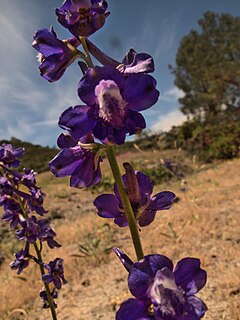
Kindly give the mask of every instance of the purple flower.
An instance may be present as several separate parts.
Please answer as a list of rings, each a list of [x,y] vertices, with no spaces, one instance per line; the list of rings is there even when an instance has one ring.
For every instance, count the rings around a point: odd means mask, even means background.
[[[87,39],[86,41],[90,52],[96,59],[104,65],[106,66],[107,65],[112,66],[116,68],[122,73],[126,75],[137,73],[149,73],[154,72],[155,68],[154,67],[154,62],[152,56],[146,53],[137,53],[134,49],[130,49],[126,54],[122,62],[121,63],[115,60],[108,56],[98,48],[89,40]]]
[[[65,278],[64,278],[63,259],[59,258],[57,258],[54,260],[49,262],[49,264],[44,264],[44,268],[47,269],[48,273],[43,275],[42,278],[43,282],[48,283],[53,282],[54,285],[56,289],[61,289],[62,283],[65,284],[66,282]]]
[[[10,167],[10,166],[14,167],[18,167],[20,164],[19,158],[21,158],[22,157],[24,152],[24,148],[15,148],[10,144],[2,144],[2,146],[0,146],[0,162],[4,162],[3,163],[6,167]]]
[[[43,203],[46,196],[45,193],[42,192],[40,188],[36,187],[30,190],[31,195],[28,196],[27,203],[28,205],[30,210],[35,211],[37,214],[42,215],[46,214],[49,211],[46,211],[43,207]]]
[[[26,169],[24,169],[24,174],[22,174],[21,178],[21,182],[26,186],[29,188],[36,185],[36,177],[37,173],[35,171],[28,168]]]
[[[200,268],[200,260],[195,258],[186,257],[178,262],[174,270],[172,261],[162,255],[156,254],[145,256],[143,260],[132,264],[129,270],[128,285],[131,292],[135,298],[128,299],[121,305],[116,316],[116,320],[177,320],[198,320],[203,317],[207,309],[203,301],[194,295],[204,287],[207,278],[206,271]],[[121,250],[117,255],[122,255]],[[114,251],[119,251],[116,247]],[[123,259],[120,260],[124,263]]]
[[[131,135],[140,131],[146,126],[143,116],[138,112],[147,109],[157,102],[159,93],[156,89],[156,82],[154,78],[149,75],[143,74],[132,74],[126,77],[113,67],[107,66],[105,67],[95,67],[88,70],[79,83],[78,92],[80,98],[87,106],[80,105],[68,108],[61,116],[59,120],[59,126],[64,129],[68,130],[71,135],[76,139],[80,138],[91,131],[96,138],[105,143],[110,142],[120,144],[124,143],[127,132]]]
[[[14,191],[14,189],[11,183],[8,179],[3,176],[0,175],[0,195],[4,196],[5,195],[12,195]]]
[[[32,45],[39,53],[38,57],[40,64],[39,68],[41,76],[47,80],[51,82],[59,80],[62,76],[67,68],[77,57],[79,53],[76,49],[80,44],[80,41],[75,38],[71,38],[67,40],[63,41],[59,40],[53,28],[49,31],[47,28],[37,31],[33,37],[33,41]]]
[[[155,194],[152,198],[151,196],[153,189],[153,185],[149,177],[138,171],[134,172],[130,164],[126,163],[124,165],[126,170],[126,174],[122,176],[122,179],[126,189],[136,219],[141,227],[149,225],[154,220],[156,212],[159,210],[165,210],[169,209],[175,197],[175,194],[169,191],[165,191]],[[94,204],[96,207],[98,215],[105,218],[114,218],[114,222],[120,227],[124,227],[128,225],[127,218],[125,214],[118,190],[116,184],[114,186],[114,194],[104,194],[99,196],[95,199]]]
[[[51,249],[55,247],[59,247],[61,246],[58,242],[53,239],[56,235],[56,234],[49,224],[49,222],[47,219],[43,219],[37,220],[36,216],[31,216],[30,218],[26,218],[25,221],[21,222],[22,229],[17,230],[15,233],[18,240],[22,240],[27,239],[28,244],[29,243],[33,243],[37,241],[38,240],[43,241],[47,241],[48,245]]]
[[[63,148],[49,163],[49,167],[51,171],[56,177],[60,177],[71,176],[70,181],[71,187],[81,188],[85,187],[88,188],[99,183],[101,180],[100,162],[102,161],[98,153],[90,149],[84,148],[77,144],[78,140],[74,139],[69,135],[61,134],[58,139],[58,145]],[[92,142],[85,139],[84,142]]]
[[[46,309],[50,307],[49,304],[49,303],[46,290],[45,289],[44,287],[40,292],[39,294],[41,299],[42,299],[43,303],[43,308]],[[54,287],[54,289],[50,292],[50,293],[53,299],[57,299],[56,298],[58,297],[58,294]],[[54,300],[53,300],[54,308],[57,308],[57,305]]]
[[[29,245],[30,244],[26,243],[25,249],[21,249],[20,251],[15,254],[16,259],[9,264],[10,268],[13,270],[17,270],[17,274],[20,274],[23,270],[23,269],[28,267],[29,263],[30,256],[29,255]]]
[[[18,213],[21,211],[20,207],[18,211],[14,211],[6,210],[3,215],[2,218],[2,220],[7,221],[11,221],[10,223],[10,227],[11,229],[15,229],[18,225],[20,225],[23,220],[23,217]]]
[[[103,26],[106,18],[110,13],[106,12],[107,8],[107,2],[103,0],[66,0],[61,7],[56,9],[56,14],[60,23],[72,33],[76,37],[82,36],[87,37],[95,32]]]

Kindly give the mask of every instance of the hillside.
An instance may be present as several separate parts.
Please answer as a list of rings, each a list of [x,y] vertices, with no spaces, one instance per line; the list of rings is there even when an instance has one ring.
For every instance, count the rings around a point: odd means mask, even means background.
[[[0,140],[0,145],[4,144],[3,143],[7,144],[11,144],[16,148],[20,147],[24,147],[26,151],[22,159],[21,158],[22,165],[23,166],[21,167],[30,168],[39,173],[44,172],[49,170],[48,166],[48,162],[56,155],[58,151],[56,148],[44,147],[40,145],[35,145],[29,142],[22,141],[18,139],[15,138],[11,138],[11,140]]]
[[[168,159],[175,159],[178,163],[183,162],[188,169],[186,173],[187,189],[183,194],[179,190],[181,181],[177,179],[155,180],[155,193],[164,190],[170,190],[176,193],[179,199],[170,211],[162,211],[157,214],[154,222],[150,228],[142,228],[141,235],[145,253],[161,253],[170,257],[175,263],[186,255],[201,258],[203,268],[208,271],[208,281],[206,286],[199,296],[204,300],[209,309],[204,320],[239,320],[240,316],[239,296],[240,288],[240,273],[238,253],[239,249],[239,227],[240,223],[239,180],[240,161],[236,159],[221,163],[202,166],[193,162],[181,152],[157,151],[137,151],[119,155],[120,162],[129,160],[140,168],[157,172],[161,164],[161,158]],[[131,243],[128,230],[124,228],[120,229],[115,226],[112,221],[102,219],[96,216],[92,201],[102,189],[95,189],[92,193],[68,187],[68,179],[56,179],[48,171],[39,175],[38,182],[47,194],[46,207],[50,212],[52,222],[58,235],[57,240],[63,245],[60,249],[52,251],[48,250],[47,256],[52,259],[58,255],[64,258],[68,284],[63,287],[58,300],[58,320],[87,320],[114,319],[115,310],[123,300],[130,296],[127,289],[127,275],[125,270],[111,251],[113,245],[121,246],[134,260],[134,254]],[[0,318],[4,320],[24,319],[43,320],[47,318],[47,311],[41,309],[41,302],[37,295],[41,286],[36,268],[29,268],[19,277],[9,269],[8,264],[12,259],[12,254],[20,246],[6,234],[3,229],[0,244],[2,259],[0,280],[2,284],[0,288],[1,303],[0,308]],[[106,180],[111,178],[106,160],[102,165]],[[26,292],[23,296],[20,292]]]

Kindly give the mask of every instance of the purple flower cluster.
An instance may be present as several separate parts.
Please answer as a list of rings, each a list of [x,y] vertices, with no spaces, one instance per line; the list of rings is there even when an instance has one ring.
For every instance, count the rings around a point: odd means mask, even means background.
[[[17,274],[21,274],[22,271],[29,266],[30,261],[34,261],[38,264],[43,265],[42,261],[30,254],[30,245],[37,245],[38,242],[41,246],[45,241],[50,249],[62,246],[54,239],[56,234],[50,225],[48,219],[44,218],[39,219],[39,217],[48,214],[43,205],[45,195],[36,184],[36,172],[26,168],[22,173],[13,169],[12,167],[16,168],[20,163],[19,159],[23,153],[23,148],[19,148],[15,149],[12,145],[4,144],[0,147],[0,205],[3,209],[2,219],[10,224],[10,228],[14,230],[16,238],[20,241],[25,240],[25,246],[15,254],[15,260],[10,263],[10,269],[17,270]],[[62,259],[58,258],[43,266],[49,271],[53,269],[52,273],[61,275],[61,278],[65,284],[63,273]],[[60,290],[59,281],[54,281],[54,287]],[[43,275],[43,281],[48,283],[45,279],[47,275]],[[55,271],[57,267],[58,272]]]
[[[129,299],[122,304],[116,315],[116,320],[200,320],[207,309],[204,303],[194,295],[206,284],[206,272],[200,268],[200,260],[193,258],[186,258],[179,261],[174,270],[172,261],[160,254],[143,256],[138,228],[150,225],[153,221],[157,211],[170,209],[176,195],[168,190],[153,195],[153,184],[149,177],[138,171],[134,171],[129,163],[123,164],[126,173],[121,177],[112,146],[123,144],[127,136],[139,133],[147,126],[141,112],[151,107],[158,101],[159,95],[156,80],[150,75],[154,70],[154,60],[148,53],[138,53],[131,48],[120,63],[110,57],[93,44],[88,38],[103,26],[108,15],[106,0],[65,0],[61,7],[55,11],[59,23],[74,36],[66,40],[59,40],[54,30],[43,29],[36,32],[33,39],[33,47],[39,52],[40,70],[41,76],[51,82],[59,80],[72,62],[78,58],[83,75],[79,82],[77,91],[80,101],[78,105],[69,107],[61,114],[58,124],[67,133],[61,133],[57,141],[60,151],[49,163],[50,170],[57,177],[70,176],[70,186],[78,188],[88,188],[101,182],[102,177],[100,167],[102,152],[106,152],[115,179],[114,194],[102,194],[95,199],[94,203],[98,215],[104,218],[112,218],[119,227],[129,226],[139,262],[133,263],[130,258],[119,249],[114,250],[129,273],[128,284],[131,292],[135,298]],[[46,241],[50,248],[60,246],[54,239],[56,235],[49,225],[46,219],[37,219],[32,211],[42,216],[46,213],[42,206],[44,197],[39,188],[34,187],[32,172],[25,172],[25,178],[15,175],[11,181],[2,176],[1,185],[8,198],[16,193],[22,202],[22,206],[18,206],[18,201],[7,208],[4,219],[11,220],[11,228],[17,228],[16,235],[19,240],[26,239],[27,247],[16,254],[16,261],[10,265],[20,273],[29,264],[29,244]],[[57,298],[57,292],[66,281],[63,272],[62,259],[58,258],[47,264],[41,264],[47,271],[42,278],[45,284],[53,286],[53,291],[42,290],[40,296],[44,303],[45,308],[49,308],[48,297]],[[166,161],[163,166],[173,175],[183,178],[176,167]],[[29,193],[24,193],[14,186],[18,179],[29,189]],[[94,67],[91,55],[102,65]],[[23,205],[28,211],[21,212]],[[9,175],[14,173],[8,168]],[[14,163],[9,155],[9,162]],[[84,53],[78,49],[80,45]]]
[[[63,133],[58,140],[58,144],[61,149],[60,153],[49,163],[50,169],[57,177],[71,176],[70,185],[78,188],[91,186],[100,182],[101,176],[99,167],[100,159],[96,148],[84,146],[81,140],[90,135],[101,144],[123,144],[127,135],[132,135],[141,132],[146,126],[145,120],[140,112],[149,108],[157,102],[159,95],[156,85],[156,80],[146,73],[154,72],[154,65],[153,58],[147,53],[137,53],[133,48],[127,53],[122,62],[118,62],[105,54],[86,38],[103,26],[108,15],[106,0],[66,0],[61,7],[56,9],[56,13],[59,23],[69,30],[74,37],[64,40],[59,40],[53,29],[49,31],[46,29],[38,30],[33,37],[33,47],[39,52],[40,70],[41,76],[51,82],[60,79],[69,65],[77,58],[82,58],[81,65],[84,65],[84,74],[79,83],[78,90],[79,97],[84,104],[70,107],[63,112],[59,119],[59,126],[63,129],[68,131],[69,138],[62,139]],[[81,44],[87,45],[89,52],[104,66],[87,67],[86,55],[77,49]]]
[[[194,320],[198,320],[202,318],[206,312],[207,308],[203,301],[194,295],[204,287],[207,278],[206,271],[200,268],[200,263],[199,259],[187,257],[179,261],[174,269],[172,261],[165,256],[157,254],[145,256],[143,260],[133,263],[120,249],[116,248],[114,250],[129,273],[128,280],[129,289],[135,298],[130,298],[121,305],[116,316],[116,320]]]

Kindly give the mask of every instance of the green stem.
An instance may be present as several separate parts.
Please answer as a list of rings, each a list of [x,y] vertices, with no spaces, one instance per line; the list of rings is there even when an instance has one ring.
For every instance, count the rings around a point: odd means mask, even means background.
[[[86,42],[85,37],[80,36],[80,40],[82,45],[85,52],[85,60],[89,68],[90,66],[90,68],[94,67],[94,65],[91,59],[88,48]]]
[[[122,179],[117,160],[115,155],[114,148],[111,146],[106,148],[106,151],[109,163],[116,183],[119,193],[128,222],[129,227],[131,234],[137,258],[139,260],[143,259],[144,256],[142,247],[140,239],[137,225],[135,217],[133,212],[132,207],[125,188]]]
[[[52,317],[53,320],[57,320],[57,317],[55,307],[53,301],[53,297],[51,295],[49,285],[46,283],[44,283],[45,288],[48,300],[49,306],[51,311]],[[38,247],[36,241],[33,245],[35,249],[39,262],[40,260],[39,268],[40,266],[41,275],[43,276],[45,273],[43,265],[43,262],[41,252]]]

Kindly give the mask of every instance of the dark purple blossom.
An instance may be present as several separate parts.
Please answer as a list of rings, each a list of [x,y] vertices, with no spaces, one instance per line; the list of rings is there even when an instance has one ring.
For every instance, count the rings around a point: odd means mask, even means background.
[[[44,264],[44,268],[47,269],[48,273],[47,273],[42,276],[42,280],[46,283],[50,283],[52,282],[56,289],[61,289],[62,283],[65,284],[66,282],[65,278],[64,278],[63,259],[59,258],[57,258],[54,260],[49,262],[49,264]]]
[[[39,294],[41,299],[42,299],[43,303],[43,308],[46,309],[50,307],[49,304],[46,290],[45,289],[44,287],[40,292]],[[58,294],[54,287],[54,289],[50,292],[50,293],[53,299],[57,299],[56,298],[58,297]],[[54,300],[53,300],[54,308],[57,308],[57,305]]]
[[[10,167],[10,166],[14,167],[18,167],[20,164],[19,158],[20,158],[23,156],[24,152],[24,148],[15,148],[10,144],[2,144],[2,146],[0,146],[0,162],[2,162],[6,167]]]
[[[60,23],[66,28],[76,37],[82,36],[87,37],[94,33],[104,25],[106,17],[110,14],[106,12],[107,8],[107,2],[104,0],[66,0],[61,7],[56,9],[56,14]]]
[[[27,203],[29,207],[29,209],[36,212],[37,214],[42,215],[46,214],[49,211],[46,211],[43,207],[43,203],[46,196],[45,193],[42,192],[40,188],[36,187],[30,189],[30,194],[28,198],[27,199]]]
[[[11,265],[9,265],[12,270],[17,270],[17,274],[20,274],[23,270],[24,269],[28,267],[29,263],[30,256],[29,253],[29,244],[27,243],[24,249],[22,249],[18,252],[15,255],[16,259],[9,264]]]
[[[26,239],[28,243],[33,243],[37,241],[38,240],[47,242],[50,248],[59,247],[61,246],[58,242],[53,239],[56,235],[56,234],[49,224],[49,222],[47,219],[43,219],[37,220],[36,216],[31,216],[30,218],[26,218],[23,222],[21,222],[22,229],[17,230],[15,233],[18,240],[22,240]]]
[[[39,53],[38,57],[40,64],[39,68],[41,76],[47,80],[51,82],[59,80],[62,76],[67,68],[77,57],[79,53],[76,49],[80,44],[80,41],[75,38],[72,38],[62,41],[58,39],[56,34],[52,27],[50,31],[49,31],[47,28],[37,31],[33,37],[33,41],[32,45]]]
[[[154,62],[152,56],[146,53],[138,53],[133,49],[131,48],[126,54],[122,62],[119,62],[113,59],[107,55],[94,45],[91,41],[87,39],[86,41],[90,52],[95,58],[105,66],[112,66],[116,68],[122,73],[126,76],[131,74],[140,73],[149,73],[154,72],[155,68],[154,67]]]
[[[83,139],[79,141],[75,139],[68,135],[61,134],[58,139],[58,143],[59,147],[63,148],[49,163],[49,167],[51,171],[56,177],[60,177],[71,176],[70,180],[70,184],[72,187],[81,188],[85,187],[88,188],[99,183],[101,180],[100,162],[102,161],[97,151],[91,149],[91,146],[89,149],[81,146],[82,140],[86,144],[93,142],[87,139]],[[78,141],[80,144],[79,146]]]
[[[128,163],[124,164],[127,173],[121,177],[126,189],[136,219],[141,227],[149,225],[154,220],[156,212],[159,210],[166,210],[170,208],[175,196],[175,194],[169,191],[165,191],[158,193],[151,197],[153,190],[153,185],[149,177],[138,171],[134,172],[130,165]],[[124,227],[128,225],[127,218],[124,212],[120,196],[116,184],[114,186],[114,194],[104,194],[99,196],[95,199],[94,204],[96,207],[98,215],[105,218],[113,218],[115,223],[121,227]]]
[[[17,226],[21,224],[24,220],[23,216],[20,213],[20,209],[21,211],[20,207],[18,211],[13,211],[7,210],[3,213],[2,218],[2,220],[6,221],[10,221],[10,228],[12,229],[16,229]]]
[[[14,191],[14,188],[9,180],[5,177],[0,175],[0,195],[4,196],[5,195],[12,195]]]
[[[59,120],[59,126],[64,129],[68,130],[71,135],[76,139],[84,137],[90,130],[96,138],[105,143],[110,142],[120,144],[124,143],[126,134],[132,135],[141,131],[146,126],[144,117],[138,112],[147,109],[157,102],[159,93],[156,89],[156,82],[154,78],[149,75],[143,74],[132,74],[126,77],[113,67],[105,66],[107,67],[95,67],[88,70],[79,83],[78,92],[80,99],[88,105],[80,105],[68,108],[61,116]]]
[[[36,185],[36,177],[37,173],[35,171],[28,168],[26,169],[24,169],[24,173],[22,174],[21,179],[22,184],[29,188]]]
[[[206,271],[200,268],[200,259],[187,257],[179,261],[174,270],[172,261],[162,255],[156,254],[145,256],[143,260],[132,264],[129,270],[128,284],[131,292],[135,298],[128,299],[121,305],[116,316],[116,320],[198,320],[203,317],[207,309],[203,301],[194,295],[204,287],[207,278]],[[118,256],[123,255],[120,250]],[[116,247],[114,251],[118,251]],[[124,259],[120,260],[124,263]]]

